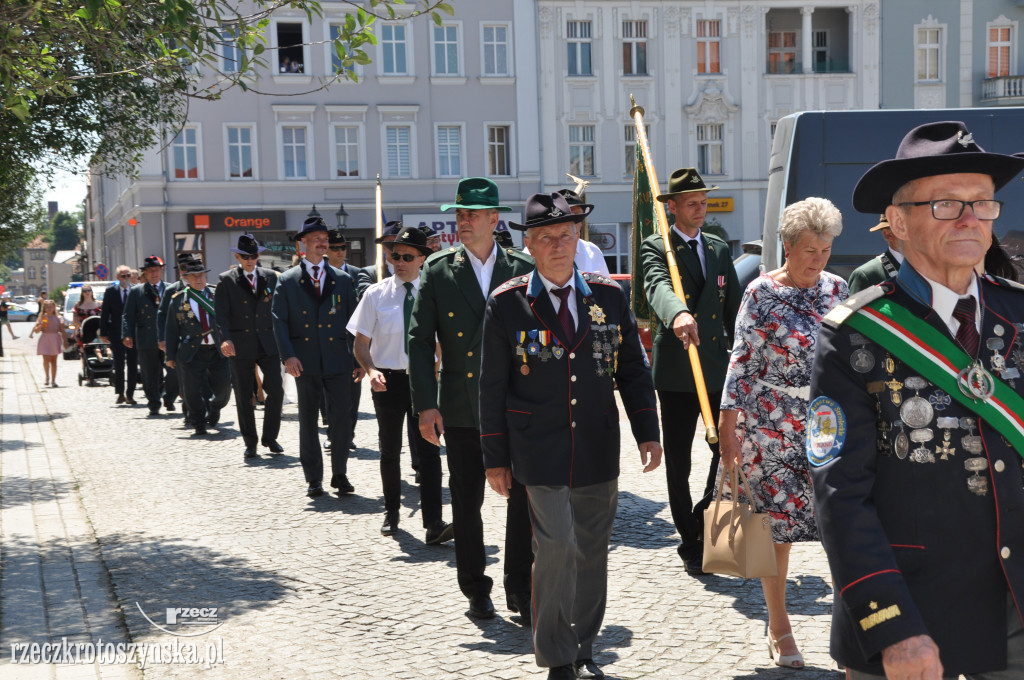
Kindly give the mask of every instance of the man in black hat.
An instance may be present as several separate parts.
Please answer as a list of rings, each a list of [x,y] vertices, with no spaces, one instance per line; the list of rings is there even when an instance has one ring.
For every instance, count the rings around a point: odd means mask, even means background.
[[[115,272],[117,285],[108,286],[104,294],[101,309],[99,333],[103,341],[110,343],[114,360],[114,372],[113,385],[117,395],[116,404],[126,403],[133,406],[136,402],[133,397],[138,380],[138,360],[136,350],[123,344],[121,336],[122,319],[130,288],[130,268],[126,265],[119,265]]]
[[[722,389],[729,360],[736,317],[742,295],[728,245],[724,241],[702,229],[707,210],[707,194],[718,186],[707,187],[695,168],[681,168],[671,174],[667,193],[656,196],[676,218],[670,237],[685,297],[681,300],[674,291],[667,261],[666,246],[661,235],[656,233],[642,241],[640,253],[644,277],[644,291],[655,319],[653,346],[654,382],[660,403],[664,438],[665,466],[672,517],[682,540],[677,550],[689,575],[701,575],[703,550],[702,513],[712,496],[719,458],[719,444],[710,444],[712,455],[702,499],[694,506],[690,493],[691,450],[701,409],[688,351],[690,343],[696,343],[714,422],[718,421]]]
[[[886,251],[857,268],[851,274],[848,281],[850,293],[852,294],[896,276],[903,261],[901,250],[900,240],[893,234],[885,214],[881,214],[879,223],[871,228],[871,232],[880,231],[888,246]]]
[[[662,454],[652,377],[634,318],[622,289],[610,278],[573,269],[579,224],[593,207],[582,203],[580,212],[574,214],[561,194],[531,195],[526,204],[526,222],[509,226],[526,232],[524,240],[536,259],[536,271],[515,277],[497,288],[488,300],[484,325],[480,386],[480,430],[486,478],[494,491],[508,498],[513,478],[527,488],[533,531],[533,626],[535,658],[553,680],[604,677],[593,660],[595,640],[602,624],[607,597],[607,563],[609,543],[617,507],[619,464],[619,418],[615,392],[618,387],[646,473],[659,465]]]
[[[182,266],[185,286],[174,294],[169,305],[165,341],[168,368],[174,371],[178,363],[182,364],[183,391],[191,425],[197,435],[206,435],[208,426],[212,427],[218,424],[221,411],[230,398],[231,386],[230,366],[220,350],[221,338],[215,319],[214,288],[207,286],[206,274],[209,270],[197,258]]]
[[[356,289],[357,299],[360,298],[367,288],[374,283],[378,282],[376,263],[372,263],[357,271],[356,282]],[[382,227],[382,235],[375,239],[374,243],[382,245],[393,242],[403,227],[402,221],[389,221]],[[386,252],[384,252],[385,259],[384,266],[384,278],[390,276],[393,270],[391,264],[386,261]]]
[[[238,422],[245,446],[244,458],[257,457],[256,447],[258,441],[273,453],[283,453],[283,448],[277,441],[280,428],[283,399],[283,388],[278,350],[274,337],[271,313],[271,299],[277,284],[277,272],[257,266],[260,253],[266,250],[251,234],[243,234],[238,238],[236,247],[231,249],[239,265],[220,274],[215,298],[216,322],[221,338],[221,353],[229,359]],[[262,436],[257,435],[254,400],[257,366],[262,373],[265,398]]]
[[[837,593],[832,623],[831,654],[846,667],[851,680],[879,677],[937,680],[943,677],[1024,678],[1024,477],[1020,457],[1024,444],[1020,415],[1024,410],[1024,287],[974,271],[991,244],[993,223],[1002,213],[996,192],[1024,170],[1024,158],[985,152],[962,122],[946,121],[917,126],[904,137],[895,158],[877,163],[861,177],[853,193],[853,206],[862,213],[885,213],[894,235],[902,241],[905,262],[894,279],[861,291],[824,317],[812,374],[807,443],[816,514]]]
[[[298,263],[281,275],[271,303],[276,342],[287,373],[295,377],[299,412],[300,460],[308,487],[306,494],[311,497],[322,496],[323,456],[318,434],[318,416],[322,398],[326,395],[329,426],[332,432],[349,433],[351,379],[361,374],[353,372],[353,362],[346,335],[345,326],[355,307],[355,293],[351,276],[330,266],[325,258],[329,241],[328,229],[321,218],[308,218],[295,238],[303,244],[305,255]],[[331,485],[341,494],[354,493],[354,488],[347,478],[348,449],[343,446],[331,446]]]
[[[599,247],[592,242],[582,239],[578,240],[574,261],[578,269],[583,272],[594,272],[609,278],[610,272]],[[574,214],[581,214],[583,206],[586,205],[579,194],[569,189],[562,189],[557,192],[564,198]],[[577,233],[580,234],[583,224],[583,219],[576,223]],[[524,253],[529,253],[529,248],[524,248]]]
[[[162,401],[167,411],[173,411],[179,388],[177,374],[172,370],[165,373],[163,351],[159,348],[158,325],[158,312],[161,301],[166,294],[166,286],[162,280],[164,261],[156,255],[149,255],[140,268],[143,282],[133,286],[128,295],[122,319],[122,342],[125,347],[133,348],[137,351],[142,384],[151,416],[157,415]]]
[[[361,269],[347,263],[348,246],[347,239],[342,228],[329,230],[327,258],[332,266],[350,275],[355,283]],[[339,438],[339,444],[345,443],[350,450],[355,450],[354,430],[358,417],[358,411],[362,388],[361,379],[353,378],[351,386],[351,395],[350,418],[351,432],[346,436]],[[329,448],[332,441],[330,429],[327,438],[324,443],[325,448]],[[349,332],[348,337],[350,350],[352,350],[354,339]],[[326,403],[324,402],[321,407],[322,414],[326,420]]]
[[[398,529],[401,500],[400,454],[403,428],[412,411],[408,374],[408,328],[415,298],[420,281],[420,269],[431,252],[426,234],[414,227],[404,227],[393,242],[384,245],[394,268],[394,276],[372,285],[365,292],[348,324],[348,331],[355,336],[355,357],[365,370],[371,386],[380,442],[380,465],[385,505],[384,521],[380,532],[386,536],[394,535]],[[418,441],[421,515],[428,545],[438,544],[453,538],[454,528],[442,520],[442,473],[439,447],[423,439],[417,430]]]
[[[167,315],[171,299],[179,291],[186,286],[184,276],[190,264],[195,261],[194,254],[187,252],[177,252],[176,257],[179,279],[167,285],[161,298],[157,314],[157,323],[158,345],[161,351],[166,354],[166,327]],[[175,372],[178,388],[178,394],[182,399],[182,409],[185,427],[190,426],[191,422],[189,417],[187,404],[184,399],[183,391],[184,381],[181,364],[176,364]]]
[[[469,615],[479,618],[491,618],[495,612],[490,596],[492,581],[485,573],[486,560],[481,512],[485,488],[479,428],[479,374],[484,310],[488,294],[510,277],[530,272],[534,260],[517,251],[498,248],[492,237],[500,212],[510,212],[510,207],[499,205],[498,186],[488,178],[467,178],[460,181],[455,203],[440,206],[443,212],[455,208],[460,245],[432,255],[424,266],[410,329],[409,360],[413,407],[419,418],[419,429],[425,440],[440,446],[440,436],[444,435],[452,501],[458,581],[461,591],[469,600]],[[506,605],[529,621],[532,559],[530,528],[525,492],[522,485],[514,482],[506,517],[505,563]],[[439,377],[434,371],[437,341],[441,344],[442,370]]]

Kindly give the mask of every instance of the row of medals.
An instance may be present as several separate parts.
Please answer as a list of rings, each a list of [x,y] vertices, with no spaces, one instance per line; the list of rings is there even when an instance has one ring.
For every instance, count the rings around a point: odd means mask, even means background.
[[[937,416],[935,425],[943,432],[942,442],[933,451],[925,445],[935,438],[934,430],[926,426],[932,423],[936,411],[942,412],[951,404],[952,398],[941,389],[937,389],[926,399],[920,395],[920,390],[930,387],[931,383],[921,376],[909,376],[902,383],[894,377],[896,365],[894,359],[887,351],[884,366],[888,380],[868,383],[868,391],[876,396],[877,428],[877,449],[884,456],[896,455],[901,460],[909,458],[914,463],[935,463],[937,453],[940,460],[946,461],[956,453],[952,440],[952,430],[959,428],[969,432],[960,439],[960,446],[971,456],[964,460],[964,468],[973,474],[967,478],[967,487],[974,495],[985,496],[988,491],[988,480],[979,474],[988,468],[988,461],[983,455],[982,437],[973,432],[978,426],[976,417],[957,417]],[[1019,367],[1024,364],[1024,348],[1015,348],[1013,358],[1018,366],[1008,367],[1003,356],[999,352],[1005,347],[1003,326],[997,324],[993,330],[996,336],[986,340],[986,348],[994,353],[989,362],[994,372],[1015,388],[1014,380],[1021,376]],[[875,367],[875,355],[865,347],[871,341],[861,334],[855,332],[851,337],[851,344],[861,346],[850,355],[851,368],[860,373],[867,373]],[[888,388],[891,403],[900,408],[900,418],[890,423],[883,418],[879,394]],[[914,396],[903,400],[902,388],[914,391]],[[889,433],[896,428],[900,429],[893,442],[889,442]],[[911,449],[911,443],[917,444],[917,448]],[[905,426],[911,430],[908,435]]]
[[[545,363],[553,358],[559,361],[565,353],[566,349],[550,331],[535,330],[517,332],[515,354],[523,360],[519,370],[523,376],[529,375],[531,369],[527,362],[528,357],[535,357]],[[592,355],[597,362],[596,373],[599,377],[613,374],[617,366],[617,349],[622,340],[617,324],[607,324],[599,325],[591,324],[590,329],[595,338]]]

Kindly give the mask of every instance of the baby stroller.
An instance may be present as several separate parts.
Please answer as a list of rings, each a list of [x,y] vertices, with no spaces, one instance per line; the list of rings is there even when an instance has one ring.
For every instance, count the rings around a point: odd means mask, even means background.
[[[87,381],[89,386],[96,386],[96,378],[106,378],[109,384],[113,368],[113,358],[109,343],[103,342],[99,336],[100,318],[94,316],[83,319],[77,338],[77,342],[82,360],[82,371],[78,377],[79,386]]]

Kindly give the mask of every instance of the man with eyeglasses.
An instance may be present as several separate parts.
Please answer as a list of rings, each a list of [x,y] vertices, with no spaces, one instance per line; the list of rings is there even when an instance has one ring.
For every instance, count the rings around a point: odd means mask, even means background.
[[[1000,217],[1001,203],[994,194],[1024,170],[1024,158],[984,151],[963,123],[951,120],[918,126],[905,136],[894,159],[880,162],[866,172],[854,188],[853,206],[862,213],[884,213],[894,235],[901,240],[905,261],[893,279],[863,290],[829,313],[822,322],[812,376],[806,451],[814,484],[815,513],[835,585],[831,653],[847,670],[848,680],[884,677],[932,680],[963,675],[972,680],[1024,678],[1024,479],[1020,456],[1024,448],[1024,376],[1024,287],[974,270],[992,243],[993,221]]]
[[[114,377],[113,382],[114,390],[117,395],[116,403],[133,405],[136,403],[133,397],[138,380],[138,359],[136,349],[123,344],[121,336],[121,322],[130,287],[130,267],[121,264],[116,270],[117,285],[108,287],[104,293],[100,318],[100,335],[102,340],[110,344],[114,360]]]
[[[357,275],[362,270],[347,263],[348,245],[344,232],[341,228],[328,231],[328,248],[327,257],[331,265],[352,277],[354,283],[357,279]],[[350,429],[348,435],[339,438],[339,443],[346,443],[350,451],[355,449],[354,430],[358,417],[358,411],[362,388],[361,380],[354,378],[351,384]],[[331,432],[328,430],[324,448],[329,448],[332,444]],[[353,350],[354,338],[351,333],[347,333],[349,348]],[[322,415],[326,416],[327,410],[325,402],[321,407]]]
[[[277,272],[256,266],[261,252],[267,250],[250,233],[238,237],[236,247],[230,249],[239,265],[220,274],[215,299],[215,319],[221,335],[221,352],[230,362],[232,384],[239,427],[245,446],[243,458],[257,458],[257,441],[275,455],[284,450],[277,440],[280,429],[283,398],[283,387],[278,350],[274,336],[271,312],[271,299],[277,284]],[[254,399],[257,366],[263,375],[263,387],[266,397],[264,405],[262,436],[257,435]]]
[[[385,245],[385,251],[394,268],[394,275],[368,287],[348,324],[348,331],[355,336],[355,356],[369,379],[378,426],[380,450],[380,465],[385,507],[382,535],[391,536],[398,532],[401,503],[401,484],[400,455],[405,422],[412,412],[408,372],[408,331],[415,299],[420,282],[420,269],[431,251],[425,233],[414,227],[404,227],[394,241]],[[427,441],[417,432],[420,461],[420,494],[421,512],[426,544],[435,546],[454,537],[454,528],[442,520],[442,476],[439,446]]]

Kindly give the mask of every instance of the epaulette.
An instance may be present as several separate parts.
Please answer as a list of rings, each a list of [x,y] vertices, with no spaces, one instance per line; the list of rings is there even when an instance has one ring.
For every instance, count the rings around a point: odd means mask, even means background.
[[[455,246],[445,249],[443,249],[429,255],[425,261],[424,266],[428,265],[434,262],[453,256],[457,249]]]
[[[618,286],[616,281],[599,273],[593,272],[582,272],[582,278],[589,283],[596,283],[600,284]]]
[[[1005,289],[1017,292],[1024,292],[1024,285],[1014,281],[1000,277],[997,277],[987,273],[981,277],[988,282]]]
[[[516,276],[500,285],[492,292],[492,295],[497,295],[508,291],[518,287],[525,286],[529,280],[529,276],[523,275],[525,276]]]
[[[533,264],[535,261],[532,256],[514,248],[506,248],[504,249],[511,258],[520,260],[528,264]]]
[[[717,241],[724,245],[728,245],[726,241],[719,236],[715,234],[710,233],[706,231],[702,230],[702,235],[706,240]]]
[[[831,310],[823,319],[822,323],[833,329],[837,329],[855,312],[874,301],[894,291],[894,286],[890,280],[867,288],[851,296]]]
[[[172,295],[172,299],[175,299],[186,292],[187,291],[187,287],[183,287],[180,289]]]

